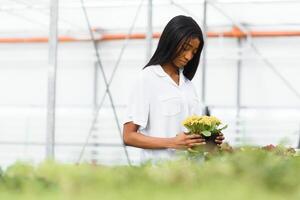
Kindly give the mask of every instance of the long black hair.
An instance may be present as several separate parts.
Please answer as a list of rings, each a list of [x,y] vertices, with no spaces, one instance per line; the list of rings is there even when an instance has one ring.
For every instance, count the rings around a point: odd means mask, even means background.
[[[187,64],[184,68],[183,74],[190,80],[192,80],[197,70],[202,50],[204,45],[204,41],[202,31],[199,26],[193,18],[186,16],[180,15],[171,19],[166,26],[163,31],[159,40],[157,48],[154,54],[150,60],[144,68],[153,65],[158,65],[158,64],[162,65],[171,62],[179,55],[183,48],[183,44],[187,42],[192,38],[198,38],[200,42],[199,48],[196,53],[193,57]]]

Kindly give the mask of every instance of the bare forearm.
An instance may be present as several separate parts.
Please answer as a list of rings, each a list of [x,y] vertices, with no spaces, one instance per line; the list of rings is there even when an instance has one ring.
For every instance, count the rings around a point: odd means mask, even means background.
[[[180,149],[184,149],[199,145],[205,144],[205,139],[202,138],[198,135],[187,135],[183,132],[177,134],[176,137],[170,138],[163,138],[147,136],[139,132],[138,131],[139,126],[135,124],[132,122],[128,122],[124,124],[123,131],[123,139],[125,144],[127,145],[145,149],[164,149],[169,148]]]
[[[173,147],[174,139],[172,138],[163,138],[153,137],[147,136],[141,133],[137,132],[131,132],[129,133],[125,133],[124,136],[124,141],[126,145],[132,146],[145,149],[160,149],[171,148]]]

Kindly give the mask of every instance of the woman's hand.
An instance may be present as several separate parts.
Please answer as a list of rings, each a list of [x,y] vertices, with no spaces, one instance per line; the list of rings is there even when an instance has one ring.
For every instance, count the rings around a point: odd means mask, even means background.
[[[223,141],[225,138],[223,134],[224,133],[219,132],[221,133],[218,133],[218,135],[215,140],[215,142],[219,145],[220,145],[224,142]]]
[[[188,135],[183,132],[175,136],[177,137],[172,138],[172,148],[179,149],[185,149],[190,148],[194,146],[202,145],[206,144],[205,141],[205,139],[201,137],[201,135],[194,134]]]

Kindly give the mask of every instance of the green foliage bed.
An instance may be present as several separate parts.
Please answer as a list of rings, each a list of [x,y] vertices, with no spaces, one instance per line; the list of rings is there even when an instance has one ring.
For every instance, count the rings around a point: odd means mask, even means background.
[[[204,162],[196,162],[186,159],[170,162],[166,162],[155,165],[147,165],[131,167],[127,166],[118,166],[114,167],[102,166],[94,166],[86,164],[77,166],[73,165],[60,164],[49,162],[35,166],[17,163],[1,173],[0,186],[0,199],[7,200],[47,199],[51,200],[68,199],[72,200],[113,199],[143,200],[162,199],[182,200],[191,199],[208,199],[213,200],[217,199],[244,200],[262,200],[271,199],[273,200],[300,199],[300,157],[298,156],[277,152],[258,149],[245,148],[233,153],[225,153],[211,156]]]

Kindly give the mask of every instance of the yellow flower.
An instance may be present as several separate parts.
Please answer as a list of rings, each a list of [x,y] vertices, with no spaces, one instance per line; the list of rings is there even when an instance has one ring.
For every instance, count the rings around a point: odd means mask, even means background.
[[[184,120],[182,123],[182,125],[183,125],[191,131],[200,133],[201,131],[208,130],[216,129],[219,124],[220,126],[221,122],[218,118],[217,118],[213,116],[202,116],[192,115]]]

